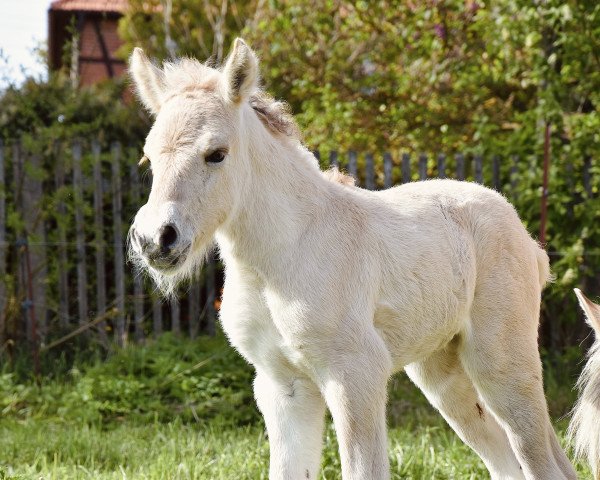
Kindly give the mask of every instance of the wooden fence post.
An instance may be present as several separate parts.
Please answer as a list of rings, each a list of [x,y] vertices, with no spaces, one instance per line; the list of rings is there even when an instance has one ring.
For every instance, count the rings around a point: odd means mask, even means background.
[[[67,329],[69,325],[69,293],[68,270],[68,251],[66,229],[65,223],[67,219],[65,204],[63,199],[65,183],[65,167],[64,156],[60,150],[59,144],[55,144],[53,149],[55,165],[54,172],[54,181],[55,189],[59,196],[56,208],[57,216],[57,232],[58,244],[57,248],[58,256],[58,308],[59,324],[63,329]]]
[[[443,179],[447,178],[446,177],[445,168],[446,170],[446,163],[445,165],[446,158],[445,154],[441,153],[440,153],[437,158],[438,170],[438,178]]]
[[[180,314],[181,314],[179,300],[176,298],[170,300],[171,326],[171,330],[175,335],[180,335],[181,331]]]
[[[29,267],[32,276],[28,280],[31,284],[31,301],[35,304],[36,318],[36,331],[40,341],[44,344],[47,331],[47,320],[48,310],[46,300],[46,282],[48,277],[46,247],[46,234],[43,213],[43,201],[42,180],[39,176],[41,169],[41,156],[37,153],[27,154],[27,162],[23,170],[23,219],[27,236]]]
[[[402,153],[402,167],[401,165],[402,172],[402,181],[403,183],[407,183],[411,181],[411,173],[410,158],[410,154],[406,153]]]
[[[132,279],[133,305],[126,304],[130,291],[124,288],[130,283],[125,274],[125,229],[128,214],[123,205],[139,201],[141,185],[137,167],[121,166],[126,153],[117,142],[111,145],[111,178],[107,169],[109,156],[104,156],[99,141],[90,142],[93,161],[93,184],[86,182],[90,175],[88,162],[87,141],[76,140],[71,145],[55,146],[53,175],[48,185],[40,183],[38,175],[32,175],[33,169],[40,168],[42,157],[31,155],[19,142],[15,142],[11,159],[10,145],[5,145],[0,139],[0,355],[7,336],[13,328],[6,315],[7,296],[12,287],[5,283],[7,274],[14,275],[17,299],[24,300],[24,313],[29,313],[27,299],[33,300],[39,317],[34,320],[27,315],[18,323],[15,338],[23,342],[25,335],[32,341],[33,326],[39,325],[39,334],[44,334],[44,288],[47,275],[43,273],[44,260],[38,241],[44,242],[45,233],[37,228],[44,223],[39,215],[42,184],[58,192],[54,197],[49,193],[48,198],[56,200],[57,229],[51,240],[57,239],[56,254],[57,270],[49,273],[56,278],[58,298],[52,301],[58,304],[61,328],[69,328],[69,307],[73,318],[77,314],[80,325],[88,322],[92,309],[102,316],[114,298],[119,314],[114,320],[116,342],[121,345],[127,342],[129,319],[137,342],[144,340],[144,309],[149,310],[152,301],[152,324],[156,337],[164,330],[163,317],[174,333],[180,334],[184,328],[193,339],[200,331],[214,336],[218,290],[215,284],[218,261],[210,254],[201,279],[193,279],[188,296],[188,304],[164,301],[157,295],[145,295],[146,286],[140,276]],[[445,170],[456,165],[456,177],[460,180],[467,178],[483,183],[484,179],[497,190],[512,194],[512,201],[518,200],[519,173],[532,166],[528,162],[520,167],[519,157],[514,155],[504,158],[494,154],[489,160],[492,165],[486,166],[482,155],[475,155],[471,164],[471,155],[456,154],[456,163],[444,154],[437,154],[431,158],[422,153],[415,157],[415,178],[426,179],[428,172],[428,162],[439,178],[453,177],[455,173]],[[376,155],[364,155],[365,171],[359,173],[365,188],[372,189],[383,186],[389,189],[395,180],[412,181],[410,153],[402,153],[398,173],[391,153],[383,152],[383,164],[376,164],[382,179],[375,175]],[[7,233],[12,243],[12,233],[7,227],[8,197],[26,227],[23,232],[15,232],[15,238],[23,247],[27,232],[34,235],[30,243],[31,268],[35,280],[42,278],[41,289],[30,295],[24,248],[13,249],[7,242]],[[583,197],[576,196],[566,207],[571,212],[575,203],[593,195],[593,157],[584,157],[582,171],[568,164],[564,173],[573,184],[573,191],[583,189]],[[323,155],[324,164],[344,166],[351,175],[358,176],[358,154],[354,151],[342,152],[333,151]],[[85,240],[91,238],[93,226],[86,223],[84,204],[93,193],[94,201],[94,245],[87,245]],[[75,309],[75,291],[69,291],[69,280],[75,281],[75,268],[69,276],[68,265],[75,250],[77,254],[77,313]],[[74,221],[65,221],[70,207],[63,192],[72,178],[74,204]],[[110,240],[104,238],[104,232],[111,236],[114,248],[114,291],[112,277],[107,280],[107,264],[112,268]],[[61,150],[70,150],[72,155],[72,165],[62,162]],[[68,246],[68,232],[74,228],[76,247]],[[95,251],[95,268],[87,257],[91,247]],[[103,214],[112,208],[113,224],[109,224]],[[124,178],[130,178],[131,190],[122,184]],[[107,332],[100,324],[100,334]],[[16,185],[12,195],[12,178]],[[151,328],[149,319],[145,327]]]
[[[11,155],[13,175],[13,196],[14,210],[18,215],[22,215],[23,208],[22,201],[22,193],[23,173],[21,153],[21,145],[19,141],[14,141],[12,145],[12,155]],[[23,232],[20,230],[15,232],[15,251],[17,251],[16,260],[11,267],[18,269],[15,273],[16,282],[15,291],[18,300],[22,300],[24,293],[23,285],[25,280],[23,256],[19,244],[22,242]],[[28,341],[32,340],[30,335],[31,327],[28,314],[27,316],[25,311],[23,317],[26,321],[21,325],[25,327],[25,331],[14,332],[18,335],[24,333]]]
[[[136,343],[140,343],[144,341],[143,321],[144,319],[144,301],[143,278],[141,275],[134,272],[133,284],[134,290],[134,335]],[[133,161],[130,166],[130,171],[131,193],[133,203],[137,205],[141,199],[138,170],[138,165]]]
[[[422,153],[419,157],[419,179],[422,180],[426,180],[427,178],[427,163],[428,159],[426,154]]]
[[[72,145],[72,154],[73,164],[72,168],[73,178],[73,187],[75,210],[76,238],[77,264],[77,281],[78,303],[78,314],[79,318],[78,323],[81,325],[87,323],[88,311],[87,282],[86,261],[84,219],[82,206],[84,201],[83,196],[83,182],[81,166],[82,158],[82,148],[80,140],[76,140]]]
[[[368,152],[365,156],[365,185],[366,189],[371,190],[375,190],[376,184],[375,186],[375,181],[374,160],[373,155]]]
[[[125,345],[127,338],[125,326],[125,298],[124,275],[124,251],[122,225],[122,195],[121,172],[121,146],[119,142],[114,142],[111,147],[112,157],[112,163],[113,225],[113,237],[115,280],[115,302],[118,312],[115,318],[115,339],[117,343],[121,347]]]
[[[189,309],[188,307],[189,323],[189,335],[193,340],[198,335],[200,324],[200,287],[197,276],[196,274],[192,279],[188,295]]]
[[[461,181],[465,180],[465,165],[464,158],[463,154],[459,153],[455,155],[456,163],[456,175],[457,179]]]
[[[5,327],[6,289],[5,281],[6,269],[6,255],[8,248],[6,237],[6,196],[5,173],[5,149],[4,142],[0,138],[0,357],[4,348],[5,336]]]
[[[208,261],[205,268],[206,270],[205,275],[205,286],[207,302],[206,309],[206,333],[211,336],[214,336],[216,332],[216,313],[214,303],[216,298],[215,273],[215,265],[214,252],[211,251],[208,256]]]
[[[338,154],[338,152],[336,151],[332,151],[330,152],[329,161],[329,166],[332,167],[339,167]]]
[[[478,154],[474,156],[474,177],[476,182],[482,184],[483,184],[483,157]]]
[[[384,170],[384,188],[387,189],[393,187],[393,162],[391,154],[389,152],[385,152],[383,156]]]
[[[92,143],[94,191],[94,215],[96,274],[96,316],[101,316],[105,314],[107,310],[106,278],[105,265],[105,252],[103,216],[104,218],[103,203],[104,190],[102,172],[101,147],[98,140],[94,139]],[[102,321],[97,326],[101,341],[108,346],[108,339],[106,331],[106,322]]]
[[[154,293],[153,296],[153,335],[155,338],[159,337],[162,333],[163,329],[162,308],[162,301],[159,293]]]
[[[356,152],[352,150],[348,152],[348,173],[358,180],[357,177],[357,154]]]

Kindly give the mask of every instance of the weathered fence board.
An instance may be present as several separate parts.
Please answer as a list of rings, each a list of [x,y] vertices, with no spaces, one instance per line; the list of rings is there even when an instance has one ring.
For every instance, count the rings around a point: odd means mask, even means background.
[[[459,153],[455,155],[456,165],[456,178],[459,180],[465,180],[465,162],[464,155],[460,153]]]
[[[179,300],[175,299],[170,300],[171,322],[171,331],[178,336],[181,332],[181,313]]]
[[[441,153],[440,153],[437,158],[438,176],[438,178],[442,179],[446,178],[446,158],[445,154]]]
[[[98,140],[94,140],[91,145],[93,161],[94,197],[94,220],[95,230],[94,234],[95,244],[96,274],[96,316],[103,316],[107,311],[106,274],[106,263],[104,233],[104,210],[103,201],[104,191],[102,170],[101,147]],[[106,322],[103,321],[98,324],[98,328],[102,341],[106,342],[107,338],[106,331]]]
[[[329,166],[332,167],[339,167],[338,151],[331,151],[330,153],[329,162]]]
[[[215,280],[215,264],[214,253],[210,253],[206,268],[206,279],[205,281],[207,302],[206,309],[206,333],[211,336],[214,336],[216,332],[216,314],[214,305],[217,294]]]
[[[358,169],[358,165],[357,154],[355,151],[349,151],[348,156],[348,168],[347,170],[349,174],[355,177],[357,176]]]
[[[502,187],[500,175],[500,156],[498,155],[494,155],[493,158],[493,178],[492,185],[494,189],[500,192],[502,191]]]
[[[69,290],[68,267],[67,229],[66,226],[67,216],[64,199],[65,175],[65,166],[64,155],[61,155],[57,145],[54,148],[55,169],[54,172],[54,181],[55,189],[59,197],[56,206],[57,216],[56,220],[57,240],[57,250],[58,256],[57,260],[58,270],[58,322],[62,329],[67,329],[69,325]]]
[[[21,341],[26,338],[35,340],[34,327],[40,325],[40,333],[44,334],[44,311],[48,312],[49,327],[60,326],[54,331],[48,328],[48,334],[55,338],[78,323],[84,325],[115,307],[117,314],[97,326],[102,343],[108,342],[107,328],[113,328],[115,344],[125,345],[129,334],[139,343],[147,336],[158,336],[165,330],[194,337],[201,333],[214,335],[222,278],[221,266],[213,254],[209,255],[205,267],[188,287],[184,287],[178,302],[164,302],[145,278],[134,275],[125,258],[125,229],[147,194],[129,149],[124,149],[117,143],[107,144],[94,139],[90,142],[76,141],[70,146],[71,156],[66,159],[58,147],[44,165],[53,165],[46,182],[38,175],[33,174],[43,157],[35,157],[19,142],[12,142],[12,152],[0,141],[0,353],[7,338]],[[355,177],[360,186],[374,190],[433,176],[466,179],[488,184],[497,190],[506,189],[509,196],[516,197],[520,172],[531,167],[522,164],[518,157],[486,156],[458,153],[453,156],[423,152],[413,157],[407,152],[364,153],[352,150],[315,153],[324,167],[337,166]],[[585,159],[582,170],[574,172],[583,176],[572,185],[579,192],[568,208],[594,194],[591,159]],[[9,291],[24,308],[17,315],[13,310],[9,329],[6,316],[7,290],[3,280],[7,271],[14,282]],[[50,276],[56,284],[48,288],[48,279],[40,283],[47,292],[29,294],[28,266],[33,278]],[[54,209],[40,222],[39,207],[43,195],[47,195]],[[22,218],[13,231],[6,224],[9,212]],[[29,303],[33,300],[38,317],[34,323]],[[44,220],[49,238],[44,232]]]
[[[375,190],[375,176],[374,163],[374,159],[372,154],[368,153],[365,157],[365,188],[369,190]]]
[[[189,306],[188,305],[189,318],[189,322],[188,326],[189,330],[189,336],[194,339],[198,334],[200,330],[200,285],[196,277],[192,280],[188,294]]]
[[[144,313],[144,303],[143,280],[139,274],[135,274],[133,280],[133,284],[134,290],[133,294],[134,312],[134,337],[137,343],[144,341],[144,331],[143,327]],[[133,202],[139,203],[141,201],[139,175],[138,174],[138,167],[134,162],[130,166],[130,182]]]
[[[120,164],[121,158],[121,145],[115,141],[111,147],[111,151],[112,157],[111,161],[113,204],[113,241],[114,263],[115,299],[115,303],[117,310],[115,321],[115,339],[118,345],[125,345],[127,338],[125,323],[125,296],[124,273],[124,254],[122,216],[122,197],[121,168]]]
[[[0,138],[0,352],[5,344],[5,327],[7,299],[6,282],[5,276],[7,271],[6,266],[6,259],[8,243],[6,237],[6,202],[5,159],[5,148],[4,143]]]
[[[483,184],[483,159],[481,155],[475,155],[474,158],[474,177],[475,181],[481,184]]]
[[[419,155],[419,180],[423,180],[427,179],[427,166],[428,158],[426,154],[423,154]]]
[[[403,183],[407,183],[411,181],[411,162],[410,155],[407,153],[403,153],[402,156],[402,181]]]
[[[80,141],[75,141],[72,146],[72,157],[73,163],[72,167],[73,177],[73,192],[75,212],[76,240],[77,262],[77,288],[78,310],[78,322],[82,325],[87,323],[89,309],[88,305],[86,259],[84,221],[83,204],[84,200],[83,193],[82,160],[82,146]]]
[[[16,141],[12,143],[11,154],[12,170],[13,192],[13,211],[20,217],[22,217],[22,198],[21,194],[22,188],[22,176],[21,153],[20,142]],[[23,300],[25,297],[23,286],[24,277],[24,270],[22,258],[22,232],[19,228],[15,228],[14,234],[13,250],[16,254],[11,266],[15,271],[15,284],[13,287],[14,292],[18,299]],[[25,320],[26,327],[24,333],[30,342],[30,326],[27,320]]]
[[[16,291],[19,299],[21,299],[21,309],[23,317],[25,321],[25,337],[29,343],[34,342],[36,329],[35,314],[30,310],[34,308],[31,296],[32,291],[28,265],[27,237],[24,222],[16,228],[15,235],[16,239],[15,244],[17,255],[16,254],[18,267]],[[25,175],[22,143],[19,141],[13,143],[12,155],[13,171],[13,180],[15,185],[14,196],[14,200],[15,212],[23,219],[25,215],[24,210],[23,191]]]
[[[27,279],[29,292],[28,299],[32,305],[26,308],[35,308],[36,314],[32,316],[32,321],[37,323],[34,328],[41,341],[45,341],[47,324],[46,281],[47,277],[46,240],[45,225],[42,216],[42,196],[43,198],[41,171],[41,159],[38,153],[22,156],[24,162],[22,198],[23,204],[24,238],[27,243],[26,250],[28,265]]]
[[[383,157],[384,175],[384,189],[391,188],[393,184],[393,160],[391,155],[389,152],[385,152]]]
[[[153,307],[152,311],[153,321],[153,333],[155,337],[158,337],[163,331],[162,301],[156,293],[153,296]]]

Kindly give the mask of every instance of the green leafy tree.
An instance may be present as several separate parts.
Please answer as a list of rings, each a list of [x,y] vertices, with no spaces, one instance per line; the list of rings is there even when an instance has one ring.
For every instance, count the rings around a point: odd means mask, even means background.
[[[216,64],[221,62],[233,40],[244,29],[252,29],[263,7],[263,1],[259,0],[242,1],[226,0],[176,0],[130,0],[128,10],[119,27],[119,31],[126,44],[122,54],[128,54],[134,46],[143,46],[149,54],[161,59],[185,55],[205,59],[211,58]]]
[[[170,31],[182,54],[221,59],[215,44],[222,40],[228,46],[235,35],[243,35],[259,53],[266,89],[290,103],[311,147],[320,149],[397,150],[402,149],[431,152],[475,152],[487,156],[502,154],[505,189],[532,232],[539,232],[544,124],[549,123],[552,134],[547,241],[557,279],[547,296],[545,311],[562,319],[564,332],[571,330],[577,311],[570,289],[579,284],[597,293],[600,264],[598,211],[600,118],[597,111],[600,92],[600,5],[593,1],[555,0],[533,3],[520,0],[506,0],[490,3],[472,0],[429,1],[425,2],[325,0],[316,6],[307,0],[273,0],[269,2],[251,2],[242,10],[232,3],[224,11],[221,32],[214,29],[215,12],[224,2],[179,2],[170,19]],[[121,29],[129,35],[127,49],[140,43],[160,58],[166,57],[164,25],[151,19],[164,13],[159,2],[135,2]],[[562,334],[551,319],[550,345]],[[508,159],[519,158],[514,167]]]

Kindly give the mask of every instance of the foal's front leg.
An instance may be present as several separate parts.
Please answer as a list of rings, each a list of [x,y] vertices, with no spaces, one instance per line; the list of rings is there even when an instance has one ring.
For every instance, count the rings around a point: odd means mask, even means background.
[[[293,480],[316,479],[320,465],[324,422],[325,403],[316,385],[310,380],[285,373],[281,375],[258,370],[254,385],[255,396],[258,406],[264,417],[269,438],[270,450],[270,480]]]
[[[386,387],[392,369],[390,355],[376,332],[365,334],[358,349],[356,345],[336,352],[324,378],[323,389],[327,404],[332,415],[338,439],[342,466],[342,475],[344,480],[385,480],[390,477],[385,416],[387,393]]]

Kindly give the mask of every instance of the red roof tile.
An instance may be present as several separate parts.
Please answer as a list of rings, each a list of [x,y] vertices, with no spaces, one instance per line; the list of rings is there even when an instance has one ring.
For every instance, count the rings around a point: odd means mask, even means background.
[[[113,12],[124,12],[128,5],[128,0],[54,0],[50,6],[50,10],[75,11]]]

